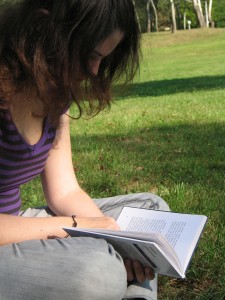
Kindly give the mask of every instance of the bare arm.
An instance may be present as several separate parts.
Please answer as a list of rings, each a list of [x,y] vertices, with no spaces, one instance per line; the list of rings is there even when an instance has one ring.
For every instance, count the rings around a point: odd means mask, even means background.
[[[28,240],[39,239],[44,239],[55,238],[57,237],[62,238],[66,236],[66,232],[61,227],[72,226],[72,219],[69,217],[63,217],[51,218],[53,217],[45,218],[30,218],[0,214],[0,246],[6,244]]]
[[[103,217],[103,215],[91,198],[81,189],[78,183],[73,169],[71,149],[69,126],[69,118],[65,115],[61,118],[61,122],[57,133],[56,138],[43,173],[41,177],[43,187],[48,204],[52,211],[57,215],[66,216],[70,216],[73,214],[80,217]]]
[[[0,214],[0,246],[3,245],[17,242],[21,242],[27,240],[42,239],[63,238],[67,236],[66,232],[61,228],[66,227],[70,227],[73,225],[73,221],[71,217],[46,217],[33,218],[27,217],[15,216]],[[112,218],[107,217],[85,218],[81,217],[76,218],[79,227],[87,227],[104,228],[113,229],[118,228],[116,224]]]

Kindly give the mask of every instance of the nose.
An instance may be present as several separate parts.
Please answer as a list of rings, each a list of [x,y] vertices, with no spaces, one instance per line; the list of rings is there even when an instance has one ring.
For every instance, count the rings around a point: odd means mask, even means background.
[[[97,59],[99,60],[93,60],[89,61],[89,69],[92,75],[97,76],[98,74],[99,68],[101,63],[101,59]]]

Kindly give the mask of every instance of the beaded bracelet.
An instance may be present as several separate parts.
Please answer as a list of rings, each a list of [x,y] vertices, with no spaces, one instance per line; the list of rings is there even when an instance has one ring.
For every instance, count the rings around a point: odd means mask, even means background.
[[[77,217],[74,215],[71,216],[73,221],[72,227],[77,227],[77,223],[75,219]],[[68,234],[63,238],[67,238],[71,235]]]
[[[73,222],[72,227],[77,227],[77,223],[75,219],[77,217],[74,215],[72,215],[72,218]]]

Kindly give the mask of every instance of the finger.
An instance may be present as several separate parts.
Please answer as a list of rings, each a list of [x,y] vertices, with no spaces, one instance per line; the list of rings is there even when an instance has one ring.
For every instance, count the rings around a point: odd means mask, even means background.
[[[135,276],[137,280],[139,283],[143,283],[146,279],[146,276],[143,268],[139,262],[137,261],[133,261],[133,267],[135,274]]]
[[[145,268],[144,272],[145,271],[146,278],[149,280],[153,280],[155,278],[155,274],[153,269],[149,268]]]
[[[126,259],[125,258],[124,263],[127,273],[127,281],[130,281],[134,280],[135,277],[134,274],[132,266],[132,263],[130,259]]]
[[[117,230],[121,230],[119,226],[115,220],[116,219],[114,219],[110,217],[106,217],[108,221],[108,228],[106,229]]]

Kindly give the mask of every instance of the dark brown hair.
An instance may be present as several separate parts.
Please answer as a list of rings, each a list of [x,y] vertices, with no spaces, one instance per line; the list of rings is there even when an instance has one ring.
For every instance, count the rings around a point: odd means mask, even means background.
[[[67,108],[74,100],[78,107],[81,116],[83,110],[83,104],[88,104],[91,115],[110,105],[111,98],[110,89],[112,82],[121,78],[126,82],[132,80],[139,65],[139,48],[140,34],[133,6],[132,0],[22,0],[1,12],[0,22],[0,108],[6,107],[14,94],[21,90],[35,90],[38,96],[42,101],[51,118],[57,120],[61,112]],[[95,47],[116,30],[124,32],[124,38],[110,55],[102,60],[97,76],[91,76],[88,67],[88,58]],[[88,78],[83,85],[78,82],[77,78],[81,70]]]

